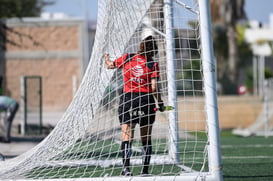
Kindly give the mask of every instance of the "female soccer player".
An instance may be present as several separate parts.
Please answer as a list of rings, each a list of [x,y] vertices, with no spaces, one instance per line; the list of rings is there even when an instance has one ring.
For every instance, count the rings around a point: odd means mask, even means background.
[[[129,169],[130,163],[131,147],[134,136],[134,131],[136,124],[140,124],[140,131],[143,148],[143,157],[142,155],[143,165],[141,174],[145,175],[148,174],[148,170],[151,157],[152,149],[151,136],[153,124],[155,120],[155,106],[156,108],[154,97],[157,99],[159,110],[164,112],[164,105],[159,92],[158,93],[157,81],[159,77],[159,68],[158,63],[151,58],[157,54],[157,44],[155,40],[152,36],[149,36],[140,42],[139,51],[135,54],[126,54],[111,62],[107,53],[105,56],[105,62],[107,69],[123,69],[123,74],[124,82],[123,93],[120,98],[119,108],[118,110],[120,123],[122,131],[122,141],[121,146],[123,161],[123,169],[121,175],[128,176],[133,176]]]

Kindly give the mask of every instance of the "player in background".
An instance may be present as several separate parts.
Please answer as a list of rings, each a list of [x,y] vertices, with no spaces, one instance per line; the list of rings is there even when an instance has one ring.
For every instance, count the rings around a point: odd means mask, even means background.
[[[18,109],[19,105],[17,101],[9,97],[5,96],[0,96],[0,111],[5,111],[4,121],[5,133],[3,140],[3,142],[8,143],[10,142],[10,135],[12,122]]]
[[[140,42],[139,51],[135,54],[126,54],[113,61],[113,62],[109,60],[109,55],[105,54],[105,63],[107,69],[123,69],[123,74],[124,82],[123,93],[120,98],[119,109],[118,109],[120,125],[122,130],[122,141],[121,146],[123,161],[123,169],[121,175],[128,176],[133,176],[129,168],[132,142],[134,137],[134,131],[136,124],[140,124],[140,131],[143,148],[142,157],[143,163],[141,174],[145,175],[149,173],[148,170],[150,162],[152,150],[152,143],[151,136],[153,124],[155,120],[155,108],[156,106],[154,97],[156,98],[160,111],[164,111],[165,107],[158,90],[157,81],[159,78],[159,68],[158,63],[153,60],[153,56],[157,55],[157,44],[155,40],[152,36],[149,36]]]

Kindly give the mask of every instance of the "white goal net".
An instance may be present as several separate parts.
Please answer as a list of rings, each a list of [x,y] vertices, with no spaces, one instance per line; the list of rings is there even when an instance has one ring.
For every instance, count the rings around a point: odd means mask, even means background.
[[[141,125],[136,125],[133,141],[130,148],[130,171],[133,176],[123,177],[121,175],[124,165],[123,150],[121,146],[123,141],[118,109],[120,104],[120,97],[126,94],[123,90],[124,82],[123,76],[124,72],[120,69],[106,69],[105,62],[105,53],[109,54],[110,60],[113,61],[125,54],[138,53],[140,41],[149,36],[153,36],[158,46],[158,54],[152,58],[158,64],[159,74],[158,83],[160,92],[165,105],[173,106],[175,109],[162,112],[156,111],[155,121],[152,127],[151,140],[151,148],[149,154],[149,174],[145,179],[158,180],[162,179],[171,180],[183,179],[188,180],[202,180],[210,177],[215,180],[221,180],[221,165],[218,129],[218,120],[216,94],[214,78],[214,66],[211,53],[212,49],[210,40],[210,24],[208,19],[200,22],[200,17],[204,16],[209,17],[209,1],[184,0],[99,0],[97,25],[95,41],[89,65],[79,89],[69,107],[52,132],[39,144],[31,150],[17,157],[0,163],[0,179],[82,179],[89,178],[101,180],[114,179],[118,180],[127,179],[135,179],[142,175],[143,162],[146,158],[141,135]],[[204,10],[200,11],[201,6]]]
[[[267,137],[269,136],[273,136],[273,78],[265,79],[265,80],[263,88],[264,92],[262,98],[262,108],[260,113],[256,119],[251,125],[246,128],[242,129],[243,128],[237,128],[233,130],[232,129],[232,133],[236,135],[248,137],[249,136],[263,136]]]

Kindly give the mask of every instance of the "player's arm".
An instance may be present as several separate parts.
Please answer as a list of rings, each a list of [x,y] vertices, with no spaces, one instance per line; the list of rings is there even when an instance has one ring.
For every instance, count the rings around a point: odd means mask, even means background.
[[[117,67],[115,65],[114,62],[110,61],[109,56],[109,54],[105,54],[105,64],[107,69],[113,69]]]
[[[159,109],[162,113],[165,109],[164,103],[161,97],[161,95],[158,88],[157,83],[157,79],[155,78],[154,77],[151,81],[152,92],[154,93],[154,97],[155,97],[158,103]]]

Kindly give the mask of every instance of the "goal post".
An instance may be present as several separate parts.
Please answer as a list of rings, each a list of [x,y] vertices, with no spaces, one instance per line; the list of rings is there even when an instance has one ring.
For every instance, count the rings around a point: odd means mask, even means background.
[[[81,84],[70,105],[54,129],[44,140],[31,150],[15,158],[0,163],[0,179],[25,180],[94,180],[120,180],[135,180],[156,181],[171,180],[175,181],[184,180],[223,180],[222,172],[216,88],[210,18],[209,0],[107,0],[98,2],[98,15],[95,42],[89,64]],[[130,147],[123,148],[122,132],[119,119],[125,112],[120,113],[118,110],[123,102],[119,99],[125,95],[123,88],[126,83],[124,76],[125,72],[121,69],[107,70],[105,64],[105,54],[109,54],[110,62],[126,54],[138,53],[140,42],[149,35],[153,36],[158,46],[158,54],[153,59],[159,70],[159,90],[165,105],[174,107],[174,109],[163,112],[156,111],[151,133],[151,141],[148,145],[143,138],[143,132],[146,128],[138,124],[134,129],[134,137]],[[153,71],[147,63],[147,69],[140,66],[143,59],[130,60],[128,64],[135,60],[140,63],[132,68],[137,77],[141,75],[149,68]],[[130,162],[129,166],[133,176],[122,176],[125,157],[124,155],[128,155]],[[142,168],[147,165],[145,159],[149,159],[149,175],[142,175]],[[134,111],[130,104],[129,115],[142,114],[142,109]],[[141,100],[147,94],[140,94]],[[143,106],[137,102],[138,108]],[[131,151],[124,153],[126,149]]]
[[[202,60],[204,79],[204,84],[206,104],[207,118],[209,142],[209,156],[210,154],[209,164],[210,170],[217,180],[222,180],[222,173],[221,150],[220,146],[219,125],[218,110],[217,95],[216,84],[215,71],[214,56],[213,51],[212,36],[210,14],[210,9],[209,0],[203,1],[205,0],[198,0],[200,8],[200,29],[202,52]],[[217,155],[219,156],[212,156]]]
[[[165,29],[166,53],[167,69],[168,91],[169,89],[168,95],[168,99],[170,106],[174,106],[174,110],[177,110],[177,95],[176,90],[177,90],[175,81],[176,79],[175,63],[174,62],[175,58],[174,40],[173,42],[174,36],[174,28],[172,7],[173,1],[171,0],[164,0],[164,13]],[[178,146],[178,121],[177,112],[173,111],[169,113],[169,121],[170,137],[169,144],[170,142],[169,149],[169,156],[177,163],[179,163],[179,158],[178,153],[179,155]]]

